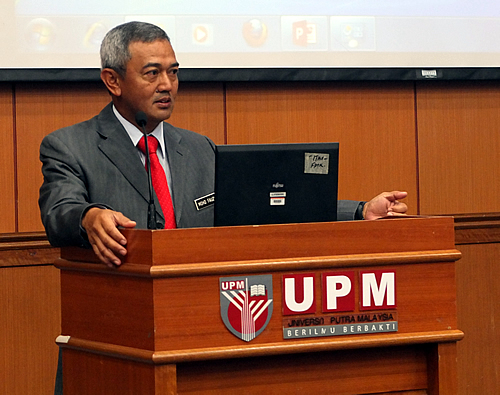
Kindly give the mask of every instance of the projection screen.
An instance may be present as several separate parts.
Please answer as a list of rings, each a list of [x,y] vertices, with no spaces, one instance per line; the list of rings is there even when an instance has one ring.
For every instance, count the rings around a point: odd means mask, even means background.
[[[261,0],[248,1],[224,0],[203,1],[139,0],[86,0],[82,1],[54,0],[17,0],[14,5],[6,0],[0,0],[3,4],[0,66],[2,74],[9,70],[27,72],[41,70],[96,70],[99,66],[98,49],[104,34],[114,26],[128,21],[139,20],[154,23],[164,28],[170,37],[182,69],[227,70],[306,70],[398,69],[403,70],[416,69],[421,77],[438,77],[437,69],[487,69],[496,71],[500,63],[500,1],[496,0]]]

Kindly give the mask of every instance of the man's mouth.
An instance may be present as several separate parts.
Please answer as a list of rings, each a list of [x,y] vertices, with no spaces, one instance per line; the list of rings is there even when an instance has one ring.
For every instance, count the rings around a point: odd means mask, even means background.
[[[159,109],[163,109],[167,110],[171,108],[172,104],[172,99],[169,97],[162,97],[155,101],[154,103]]]
[[[154,102],[157,103],[166,104],[171,102],[171,98],[169,97],[163,97],[159,99]]]

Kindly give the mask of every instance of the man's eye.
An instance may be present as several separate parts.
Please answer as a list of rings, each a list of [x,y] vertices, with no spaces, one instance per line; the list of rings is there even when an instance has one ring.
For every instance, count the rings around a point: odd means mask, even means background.
[[[151,70],[146,73],[148,75],[157,75],[158,73],[158,71],[156,70]]]

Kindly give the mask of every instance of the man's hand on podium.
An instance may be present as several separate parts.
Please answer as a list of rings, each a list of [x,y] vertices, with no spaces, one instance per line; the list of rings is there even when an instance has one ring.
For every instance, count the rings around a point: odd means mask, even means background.
[[[405,215],[408,209],[406,204],[399,201],[407,196],[407,192],[395,191],[390,192],[384,192],[378,195],[366,203],[363,209],[363,218],[366,220],[373,220],[388,216],[392,216]]]
[[[117,227],[132,228],[136,227],[136,222],[131,220],[121,213],[111,210],[92,207],[85,215],[82,221],[82,226],[87,233],[88,239],[95,253],[101,261],[110,267],[114,267],[119,266],[122,262],[121,260],[127,253],[126,247],[127,241]]]

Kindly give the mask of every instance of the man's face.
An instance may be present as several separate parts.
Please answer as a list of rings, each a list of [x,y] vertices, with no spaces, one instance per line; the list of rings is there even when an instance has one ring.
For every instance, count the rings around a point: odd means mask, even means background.
[[[127,65],[124,78],[119,77],[119,94],[116,99],[115,104],[120,112],[126,119],[135,124],[135,115],[138,111],[142,111],[148,116],[147,131],[151,131],[157,124],[171,116],[178,88],[178,64],[173,50],[169,42],[165,40],[157,40],[151,43],[137,42],[132,42],[129,47],[131,58]]]

